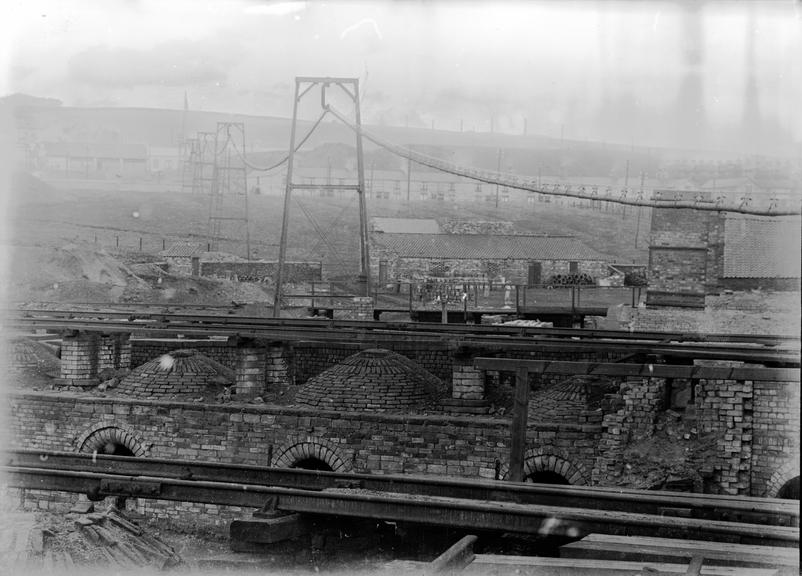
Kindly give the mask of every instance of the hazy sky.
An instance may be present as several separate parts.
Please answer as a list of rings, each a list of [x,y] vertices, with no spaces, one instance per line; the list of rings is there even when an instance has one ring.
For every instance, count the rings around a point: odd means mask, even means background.
[[[185,90],[192,109],[290,116],[295,75],[357,76],[363,82],[363,119],[369,123],[432,126],[443,129],[490,130],[491,118],[496,131],[523,132],[525,118],[529,132],[566,137],[660,142],[672,138],[671,127],[696,127],[723,140],[744,136],[744,123],[759,123],[761,138],[781,144],[802,140],[802,119],[797,111],[802,94],[802,10],[797,2],[707,2],[696,11],[697,2],[380,2],[150,1],[15,1],[1,27],[0,94],[19,92],[58,98],[70,106],[134,106],[182,108]]]

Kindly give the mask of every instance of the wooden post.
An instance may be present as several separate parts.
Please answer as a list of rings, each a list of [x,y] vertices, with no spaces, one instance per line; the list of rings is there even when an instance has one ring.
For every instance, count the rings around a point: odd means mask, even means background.
[[[519,366],[516,371],[511,437],[510,460],[509,480],[515,482],[523,482],[524,455],[526,446],[526,439],[529,395],[528,370],[527,366]]]

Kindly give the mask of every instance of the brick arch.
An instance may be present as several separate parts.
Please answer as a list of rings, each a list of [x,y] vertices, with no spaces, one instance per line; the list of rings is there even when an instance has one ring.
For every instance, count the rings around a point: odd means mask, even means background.
[[[767,484],[765,489],[764,496],[769,497],[777,497],[781,489],[787,482],[800,475],[800,465],[798,461],[793,462],[788,462],[785,464],[772,475]]]
[[[124,446],[128,449],[137,457],[142,457],[146,455],[147,451],[143,441],[137,437],[134,433],[118,426],[101,423],[93,426],[87,430],[77,439],[76,443],[79,452],[88,453],[93,453],[97,451],[108,442],[112,442]]]
[[[353,469],[350,460],[342,457],[336,446],[326,440],[310,438],[289,443],[279,452],[274,461],[273,466],[278,467],[288,468],[304,460],[311,459],[316,459],[325,463],[335,472],[349,472]]]
[[[524,459],[524,478],[538,472],[553,472],[562,476],[572,485],[589,485],[590,476],[584,466],[580,463],[574,463],[567,456],[552,448],[538,449],[533,448],[526,451]],[[501,478],[506,480],[509,473],[509,467],[506,463],[501,470]]]

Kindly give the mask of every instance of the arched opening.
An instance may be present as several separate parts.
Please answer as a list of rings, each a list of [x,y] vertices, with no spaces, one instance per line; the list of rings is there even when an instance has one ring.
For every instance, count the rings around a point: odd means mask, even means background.
[[[132,433],[114,426],[99,425],[87,431],[79,441],[79,451],[85,453],[96,453],[102,455],[109,455],[135,457],[141,457],[145,455],[145,449],[140,440]]]
[[[309,457],[300,460],[292,464],[289,468],[293,468],[317,471],[333,471],[331,466],[327,463],[317,458]]]
[[[534,483],[551,484],[566,485],[570,485],[570,482],[562,475],[550,470],[541,470],[532,473],[525,478],[525,482]]]
[[[274,467],[297,468],[322,471],[347,472],[351,470],[350,462],[340,457],[337,452],[337,447],[324,440],[304,440],[290,445],[279,452],[273,463]]]
[[[118,442],[108,441],[97,449],[98,454],[121,456],[125,456],[134,457],[135,455],[131,449],[124,445]]]
[[[783,499],[800,500],[800,477],[796,476],[783,484],[778,493],[777,498]]]

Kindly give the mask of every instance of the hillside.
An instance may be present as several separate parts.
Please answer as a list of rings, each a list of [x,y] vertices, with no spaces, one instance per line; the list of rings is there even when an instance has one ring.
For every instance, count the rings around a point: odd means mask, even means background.
[[[158,252],[176,242],[194,242],[205,248],[207,244],[209,198],[173,192],[122,192],[115,190],[62,190],[29,177],[17,179],[13,196],[11,242],[12,273],[7,280],[10,300],[116,301],[158,299],[177,293],[164,290],[170,286],[189,299],[202,300],[198,294],[207,294],[209,303],[227,304],[232,300],[268,300],[267,293],[227,293],[231,286],[194,286],[194,296],[185,280],[173,279],[174,285],[155,285],[156,275],[144,273],[136,264],[154,261]],[[641,216],[638,249],[634,245],[637,218],[635,212],[601,212],[543,203],[532,205],[457,205],[433,202],[414,202],[410,205],[388,202],[368,204],[369,216],[496,220],[512,221],[519,232],[532,233],[572,234],[616,262],[646,262],[647,210]],[[358,223],[356,198],[297,197],[292,203],[287,259],[321,261],[325,278],[356,274],[358,267]],[[280,233],[282,198],[254,195],[249,198],[251,252],[255,258],[276,259]],[[223,226],[217,248],[243,257],[245,253],[245,235],[240,225]]]

